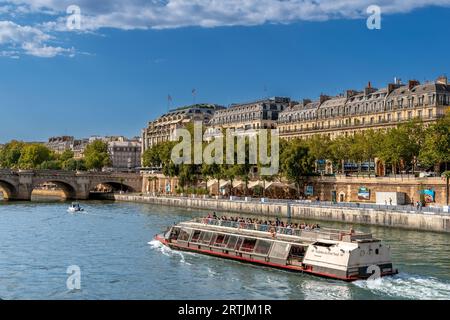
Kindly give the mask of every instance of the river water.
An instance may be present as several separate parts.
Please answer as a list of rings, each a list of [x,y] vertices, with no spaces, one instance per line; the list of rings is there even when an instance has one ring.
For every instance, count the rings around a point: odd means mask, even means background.
[[[400,274],[394,277],[373,281],[362,281],[347,283],[288,272],[195,254],[176,252],[164,247],[152,240],[153,236],[173,223],[204,215],[206,213],[187,209],[128,203],[96,202],[82,203],[87,212],[71,215],[67,211],[68,203],[5,203],[0,201],[0,299],[239,299],[450,299],[450,235],[374,227],[357,226],[359,230],[372,232],[391,246],[393,253],[393,261]],[[81,273],[80,290],[69,290],[66,284],[68,277],[67,270],[69,266],[79,266]],[[340,227],[349,227],[342,224],[321,222],[321,226]]]

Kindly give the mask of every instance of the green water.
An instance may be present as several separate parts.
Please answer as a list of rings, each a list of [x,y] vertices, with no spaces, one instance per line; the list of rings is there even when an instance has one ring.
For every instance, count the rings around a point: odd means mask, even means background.
[[[206,213],[187,209],[128,203],[92,202],[82,203],[87,212],[80,214],[71,214],[67,212],[68,203],[43,203],[39,202],[19,203],[0,203],[0,298],[5,299],[450,299],[450,235],[374,227],[357,226],[359,230],[372,232],[391,246],[395,267],[401,271],[398,276],[369,282],[363,281],[348,283],[288,272],[195,254],[173,251],[152,240],[154,235],[160,232],[173,223],[204,215]],[[74,291],[67,289],[67,268],[73,265],[79,266],[81,273],[81,289]],[[339,227],[349,227],[344,224],[319,222],[322,226]]]

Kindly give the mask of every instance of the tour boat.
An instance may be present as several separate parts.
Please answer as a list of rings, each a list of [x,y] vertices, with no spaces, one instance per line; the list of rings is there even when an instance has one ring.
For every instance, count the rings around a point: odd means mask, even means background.
[[[73,203],[72,203],[70,207],[69,206],[68,211],[72,213],[79,212],[83,212],[84,210],[80,205],[80,204],[75,202]]]
[[[284,228],[263,224],[257,224],[210,218],[202,218],[177,224],[169,228],[166,232],[154,238],[172,249],[193,252],[271,267],[347,281],[353,281],[385,276],[394,275],[398,273],[393,267],[390,255],[390,247],[380,240],[373,238],[372,234],[324,228],[312,230],[297,228]]]

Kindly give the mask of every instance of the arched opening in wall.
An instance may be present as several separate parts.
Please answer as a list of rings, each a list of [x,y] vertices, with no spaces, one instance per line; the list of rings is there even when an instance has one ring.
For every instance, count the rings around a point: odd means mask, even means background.
[[[0,181],[0,201],[6,201],[11,199],[15,191],[14,186],[13,186],[9,183],[5,181]]]
[[[31,194],[31,201],[64,201],[68,200],[75,199],[76,192],[74,188],[69,184],[64,182],[58,181],[47,181],[39,183],[33,186],[33,190]]]
[[[109,196],[114,194],[115,193],[131,193],[135,192],[134,188],[124,183],[118,182],[107,182],[96,185],[93,189],[90,190],[90,198],[93,199],[108,199]]]

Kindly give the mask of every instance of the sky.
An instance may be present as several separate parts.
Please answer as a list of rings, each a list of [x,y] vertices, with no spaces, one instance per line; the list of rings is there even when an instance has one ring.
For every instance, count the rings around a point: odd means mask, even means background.
[[[114,135],[137,136],[148,123],[171,108],[192,104],[194,100],[191,90],[196,89],[195,102],[227,104],[246,102],[269,96],[288,96],[296,100],[307,98],[317,99],[320,94],[336,95],[348,89],[362,90],[370,80],[373,87],[383,87],[396,77],[402,79],[433,80],[450,70],[448,24],[450,17],[450,0],[370,0],[122,0],[0,0],[0,144],[13,139],[29,141],[46,141],[50,136],[71,135],[82,138],[94,135]],[[366,19],[374,12],[366,12],[369,5],[378,5],[381,10],[381,29],[369,30]],[[77,25],[76,9],[66,10],[72,5],[79,6],[81,19]],[[168,95],[173,98],[168,105]]]

